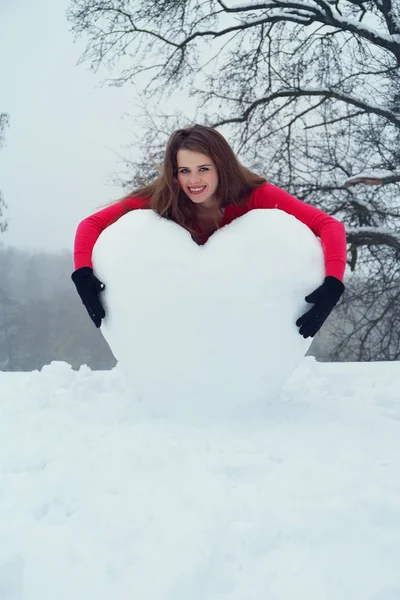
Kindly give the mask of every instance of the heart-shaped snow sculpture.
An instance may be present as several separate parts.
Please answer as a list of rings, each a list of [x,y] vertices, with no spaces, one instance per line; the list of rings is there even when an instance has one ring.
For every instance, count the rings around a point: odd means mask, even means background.
[[[295,324],[297,318],[310,307],[303,298],[322,283],[325,271],[321,243],[309,229],[294,217],[275,209],[258,209],[250,212],[214,233],[204,246],[198,246],[185,229],[149,210],[136,210],[126,214],[102,233],[94,247],[93,262],[95,273],[107,286],[101,296],[106,312],[102,332],[135,394],[158,415],[228,415],[261,400],[266,400],[277,393],[309,348],[311,341],[302,339]]]

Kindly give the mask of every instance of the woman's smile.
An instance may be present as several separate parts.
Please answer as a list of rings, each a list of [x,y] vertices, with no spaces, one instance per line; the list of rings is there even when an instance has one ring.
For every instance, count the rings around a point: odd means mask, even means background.
[[[200,186],[196,187],[188,187],[189,192],[192,194],[197,195],[203,192],[206,188],[206,186]]]

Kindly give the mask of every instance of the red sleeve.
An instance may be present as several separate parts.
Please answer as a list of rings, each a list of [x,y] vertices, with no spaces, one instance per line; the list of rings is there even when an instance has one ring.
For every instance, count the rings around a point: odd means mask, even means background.
[[[341,222],[322,211],[298,199],[279,187],[269,183],[265,183],[253,192],[252,197],[252,208],[275,208],[292,215],[310,228],[316,236],[320,238],[325,260],[326,276],[333,276],[343,281],[347,258],[347,247],[345,226]]]
[[[95,244],[102,231],[121,217],[129,210],[146,208],[148,203],[143,198],[128,198],[107,207],[91,215],[80,222],[77,228],[74,243],[74,261],[75,269],[85,266],[92,267],[92,251]]]

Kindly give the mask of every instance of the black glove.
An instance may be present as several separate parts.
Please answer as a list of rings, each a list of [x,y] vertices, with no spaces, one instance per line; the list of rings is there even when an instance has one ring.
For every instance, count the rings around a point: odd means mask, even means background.
[[[305,338],[314,337],[330,314],[342,295],[345,289],[344,285],[338,278],[331,276],[327,276],[322,285],[305,298],[306,302],[315,304],[309,311],[304,314],[296,321],[296,325],[300,328],[299,333]]]
[[[71,278],[75,285],[79,295],[83,303],[87,310],[90,317],[98,329],[100,327],[102,318],[105,318],[105,311],[99,300],[99,293],[105,289],[105,285],[93,274],[93,269],[86,266],[78,269],[72,273]]]

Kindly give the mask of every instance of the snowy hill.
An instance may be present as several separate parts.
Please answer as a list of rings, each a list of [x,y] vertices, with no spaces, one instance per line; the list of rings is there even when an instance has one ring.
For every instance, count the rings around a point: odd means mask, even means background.
[[[198,425],[151,418],[144,405],[135,405],[129,398],[118,368],[106,372],[74,371],[65,363],[53,363],[37,373],[0,373],[0,600],[228,600],[400,600],[400,363],[320,364],[306,357],[291,378],[278,399],[272,399],[246,419]]]

